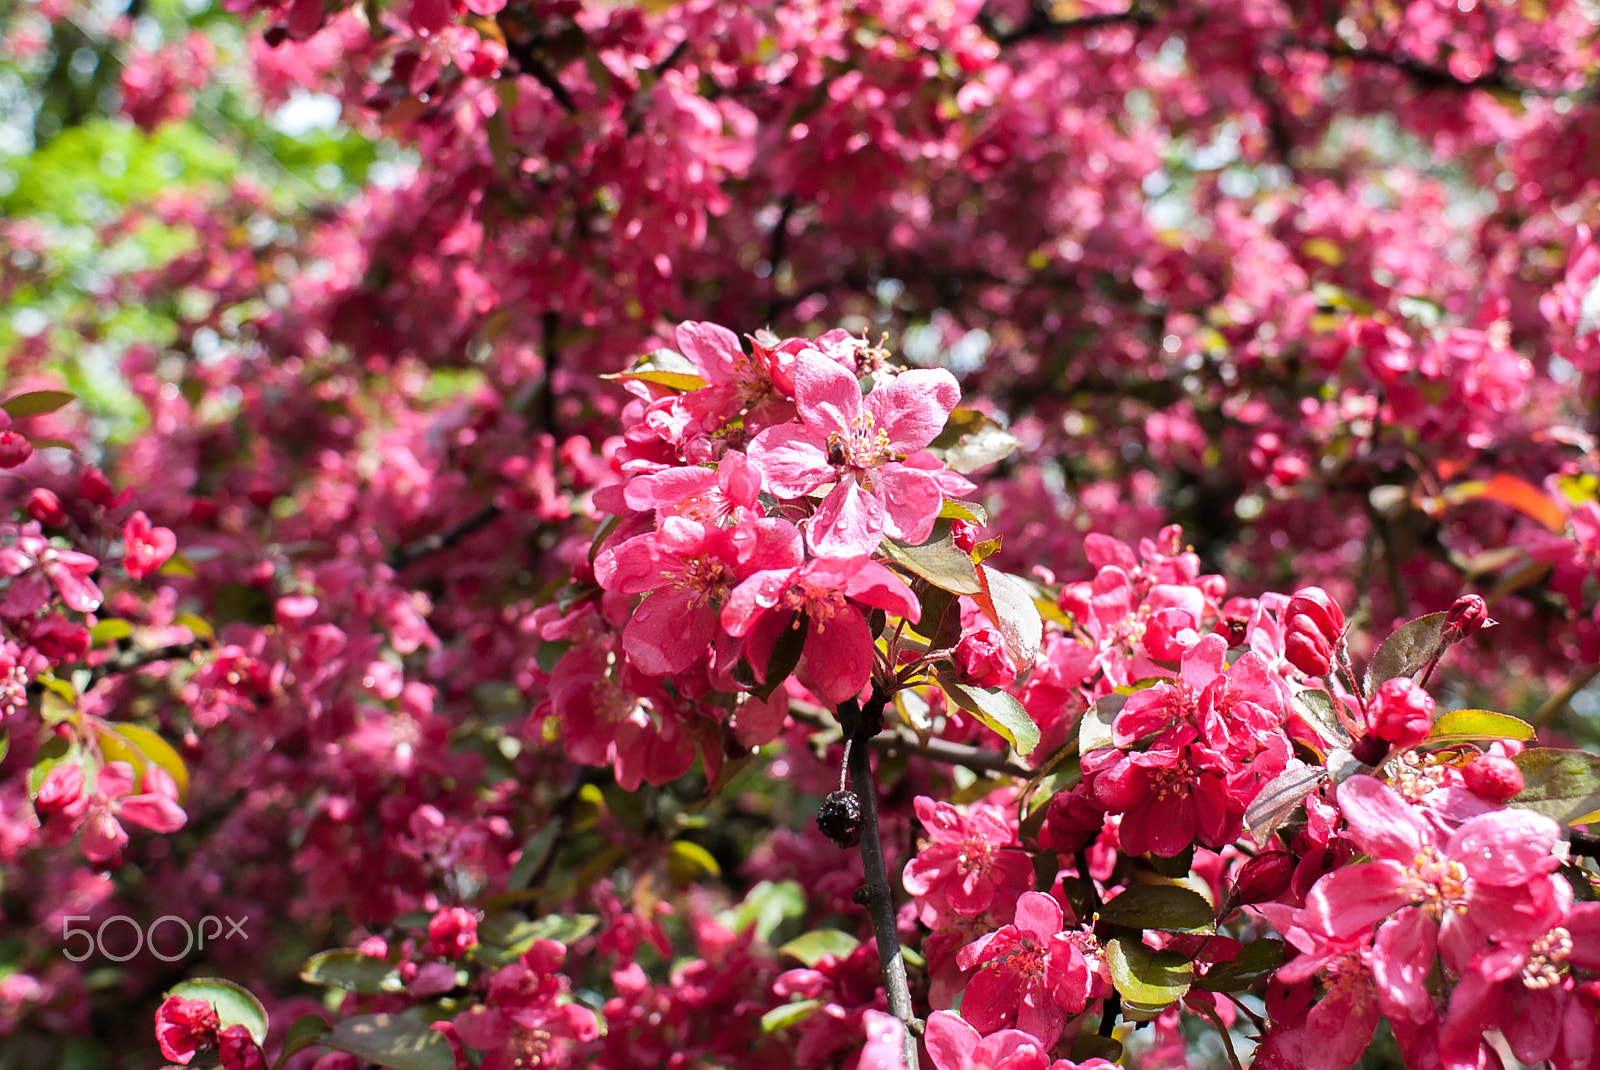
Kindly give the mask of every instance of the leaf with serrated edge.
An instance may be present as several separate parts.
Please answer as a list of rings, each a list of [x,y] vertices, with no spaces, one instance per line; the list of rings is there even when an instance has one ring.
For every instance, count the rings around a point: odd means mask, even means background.
[[[982,589],[977,576],[977,568],[967,553],[956,546],[951,536],[949,521],[938,521],[933,534],[925,543],[909,546],[887,538],[881,545],[881,550],[893,563],[954,594],[976,596]]]
[[[1212,991],[1238,991],[1271,974],[1286,956],[1283,942],[1266,937],[1246,943],[1233,960],[1213,967],[1195,981],[1196,988]]]
[[[455,1070],[455,1058],[449,1042],[444,1035],[415,1019],[393,1014],[368,1014],[345,1019],[336,1024],[331,1031],[319,1040],[320,1044],[394,1070]]]
[[[977,575],[983,591],[973,598],[1000,633],[1012,661],[1021,669],[1030,668],[1035,662],[1042,639],[1042,620],[1028,587],[1015,577],[981,564]]]
[[[937,674],[936,679],[948,697],[960,708],[975,715],[985,724],[1010,742],[1020,756],[1030,753],[1039,741],[1040,731],[1019,701],[1004,691],[974,687],[960,682],[948,674]]]
[[[1193,963],[1175,952],[1155,952],[1136,940],[1116,938],[1106,944],[1107,961],[1115,987],[1125,1000],[1148,1007],[1168,1006],[1180,999],[1189,989],[1193,974]]]
[[[1425,743],[1448,743],[1486,739],[1506,739],[1520,741],[1532,739],[1536,733],[1533,726],[1515,717],[1498,712],[1478,709],[1459,709],[1445,712],[1435,723]]]
[[[1352,741],[1350,735],[1336,715],[1334,704],[1337,700],[1327,692],[1316,688],[1299,692],[1294,697],[1295,711],[1326,740],[1333,743],[1348,746]]]
[[[1380,646],[1371,659],[1365,677],[1366,692],[1370,694],[1385,681],[1414,672],[1422,666],[1439,642],[1446,613],[1436,612],[1409,621],[1397,628]]]
[[[1322,767],[1295,763],[1263,788],[1246,812],[1245,822],[1258,846],[1265,845],[1274,833],[1291,815],[1327,774]]]
[[[1126,702],[1128,695],[1112,694],[1098,699],[1085,713],[1080,723],[1078,741],[1080,755],[1094,751],[1114,747],[1113,724]]]
[[[231,981],[220,978],[203,977],[185,981],[173,986],[166,994],[189,1000],[203,1000],[210,1003],[216,1011],[221,1028],[243,1025],[259,1045],[265,1042],[268,1028],[268,1015],[260,1001],[246,989]]]
[[[1107,924],[1137,929],[1155,929],[1164,931],[1190,933],[1208,933],[1214,931],[1213,909],[1205,899],[1194,891],[1174,885],[1143,885],[1135,884],[1104,903],[1100,911],[1100,920]]]
[[[1525,789],[1509,801],[1510,805],[1535,811],[1565,823],[1586,823],[1600,806],[1600,755],[1578,751],[1549,748],[1532,748],[1512,756],[1524,776]]]

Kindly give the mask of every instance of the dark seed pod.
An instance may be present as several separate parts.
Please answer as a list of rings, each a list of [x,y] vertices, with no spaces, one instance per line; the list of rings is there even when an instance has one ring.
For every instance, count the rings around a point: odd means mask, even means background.
[[[860,801],[853,792],[840,790],[830,793],[825,799],[817,815],[817,826],[830,840],[841,847],[850,848],[860,844],[864,823]]]

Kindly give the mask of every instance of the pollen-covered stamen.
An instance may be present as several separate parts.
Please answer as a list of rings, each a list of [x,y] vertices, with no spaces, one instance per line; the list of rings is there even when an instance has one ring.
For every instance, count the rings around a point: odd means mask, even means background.
[[[1573,943],[1570,932],[1562,927],[1555,927],[1533,942],[1521,974],[1522,983],[1527,989],[1542,990],[1561,984],[1565,969],[1563,965],[1573,950]]]
[[[1042,980],[1045,970],[1045,948],[1025,938],[1013,951],[1002,959],[1008,968],[1026,977]]]
[[[829,462],[837,466],[865,469],[878,466],[893,457],[887,432],[878,428],[871,413],[863,412],[852,418],[848,426],[830,434],[827,440]]]
[[[1155,782],[1153,786],[1156,801],[1160,802],[1170,798],[1187,798],[1193,785],[1198,779],[1199,774],[1186,759],[1180,758],[1174,765],[1155,770]]]
[[[1413,860],[1409,876],[1409,889],[1412,895],[1433,917],[1438,918],[1447,910],[1463,915],[1467,909],[1465,898],[1467,871],[1461,863],[1445,857],[1435,847],[1425,847]]]
[[[721,560],[712,556],[700,556],[685,560],[681,569],[673,578],[673,586],[691,591],[691,606],[720,605],[725,601],[729,591],[736,582],[736,578]]]
[[[1431,757],[1420,755],[1414,751],[1407,751],[1400,756],[1395,765],[1393,787],[1409,802],[1416,803],[1443,785],[1446,776],[1445,766]]]
[[[781,604],[791,610],[807,613],[817,632],[825,631],[828,621],[845,606],[845,598],[839,591],[817,587],[804,581],[800,581],[789,588],[781,597]]]
[[[1354,952],[1331,960],[1323,967],[1322,978],[1330,1000],[1342,1000],[1350,1015],[1358,1015],[1376,1001],[1369,970]]]

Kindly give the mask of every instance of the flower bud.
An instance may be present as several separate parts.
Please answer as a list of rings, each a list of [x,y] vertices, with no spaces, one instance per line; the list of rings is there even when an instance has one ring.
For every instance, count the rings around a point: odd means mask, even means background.
[[[85,469],[79,479],[79,495],[93,504],[103,506],[111,505],[116,495],[108,479],[98,468],[90,467]]]
[[[1042,843],[1062,855],[1071,855],[1084,848],[1098,837],[1104,825],[1105,811],[1095,804],[1092,792],[1081,783],[1070,791],[1051,797],[1044,827],[1040,837]]]
[[[54,492],[42,487],[36,487],[30,493],[26,501],[26,509],[30,516],[39,523],[53,527],[66,525],[67,517],[58,496]]]
[[[1470,636],[1485,626],[1491,626],[1495,623],[1488,618],[1486,604],[1483,598],[1475,594],[1462,595],[1455,601],[1447,612],[1442,632],[1442,640],[1448,644],[1458,642]]]
[[[820,831],[839,847],[849,848],[858,846],[864,829],[864,820],[860,801],[854,793],[849,791],[834,791],[826,797],[817,815],[816,822]]]
[[[980,530],[977,525],[965,520],[955,519],[952,523],[951,534],[955,545],[964,552],[970,554],[976,547]]]
[[[1321,676],[1329,673],[1338,646],[1343,640],[1345,618],[1339,606],[1324,589],[1313,586],[1300,589],[1291,598],[1284,613],[1285,629],[1285,658],[1297,669],[1309,676]]]
[[[1241,868],[1234,885],[1231,899],[1232,905],[1239,906],[1273,901],[1289,889],[1296,867],[1296,860],[1284,851],[1272,851],[1253,858]]]
[[[963,637],[955,648],[953,659],[962,682],[979,687],[998,687],[1010,682],[1015,676],[1005,653],[1003,640],[998,631],[986,625],[978,628]]]
[[[9,429],[0,431],[0,468],[8,469],[16,467],[27,461],[33,453],[33,446],[25,436]]]
[[[439,910],[429,922],[429,949],[432,954],[450,958],[458,958],[478,942],[477,931],[477,918],[472,912],[460,907],[451,907]]]
[[[1525,786],[1524,778],[1518,766],[1511,758],[1493,754],[1482,754],[1460,769],[1464,780],[1470,790],[1481,797],[1496,801],[1505,801],[1520,793]]]
[[[1431,696],[1408,677],[1398,677],[1384,682],[1374,696],[1368,711],[1369,734],[1400,748],[1412,747],[1426,738],[1431,730],[1435,703]]]

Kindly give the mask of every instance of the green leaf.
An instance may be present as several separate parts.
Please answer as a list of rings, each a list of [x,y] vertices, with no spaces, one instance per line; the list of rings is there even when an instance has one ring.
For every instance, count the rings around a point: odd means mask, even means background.
[[[1335,713],[1335,699],[1326,690],[1310,689],[1296,693],[1293,700],[1296,712],[1328,742],[1338,745],[1350,746],[1352,740],[1350,735]]]
[[[880,549],[892,562],[935,585],[958,595],[977,596],[982,590],[975,566],[969,554],[956,546],[951,535],[949,521],[938,521],[928,541],[911,547],[892,539],[885,539]]]
[[[668,349],[659,349],[643,357],[625,372],[601,375],[602,379],[618,381],[636,380],[653,383],[682,391],[693,391],[704,387],[708,384],[692,361],[675,351]]]
[[[132,626],[127,620],[113,618],[99,621],[90,632],[91,646],[101,646],[132,635]]]
[[[701,845],[688,840],[680,840],[672,843],[669,853],[669,868],[673,876],[681,883],[689,883],[703,873],[715,877],[720,876],[720,866],[712,855]]]
[[[208,621],[192,613],[179,613],[174,622],[188,628],[195,638],[202,641],[214,641],[216,637],[214,630]]]
[[[1029,754],[1039,742],[1039,730],[1020,702],[1008,693],[998,689],[979,688],[962,683],[949,674],[936,674],[936,680],[949,698],[962,709],[972,714],[1011,743],[1019,755]]]
[[[1080,721],[1078,738],[1079,754],[1086,754],[1095,750],[1114,747],[1113,724],[1126,702],[1128,695],[1112,694],[1098,699],[1085,713]]]
[[[801,886],[793,880],[775,882],[764,880],[752,887],[740,905],[724,913],[725,923],[737,933],[754,924],[758,939],[769,942],[772,934],[785,920],[804,917],[807,907],[807,899]]]
[[[204,1000],[212,1004],[222,1028],[243,1025],[258,1044],[264,1044],[268,1029],[268,1016],[262,1004],[246,988],[226,979],[205,977],[184,981],[172,987],[166,994],[189,1000]]]
[[[455,1070],[455,1059],[451,1046],[445,1037],[418,1020],[391,1014],[368,1014],[342,1020],[318,1041],[323,1045],[394,1070]]]
[[[306,960],[299,973],[301,979],[313,984],[365,993],[398,992],[403,988],[397,969],[384,959],[367,955],[355,949],[336,949],[318,953]]]
[[[1115,938],[1107,943],[1107,960],[1114,984],[1124,1001],[1140,1009],[1157,1009],[1172,1005],[1189,990],[1193,975],[1193,963],[1183,955],[1169,951],[1153,951],[1135,939]]]
[[[945,498],[938,517],[946,519],[958,519],[985,526],[988,522],[986,510],[978,503]]]
[[[175,553],[165,561],[157,572],[162,575],[176,575],[194,579],[198,574],[192,562],[185,554]]]
[[[1104,1037],[1094,1033],[1082,1033],[1074,1040],[1070,1050],[1069,1057],[1072,1062],[1082,1063],[1094,1058],[1099,1058],[1115,1064],[1122,1058],[1124,1050],[1122,1043],[1112,1037]]]
[[[784,1004],[773,1008],[764,1014],[760,1021],[762,1034],[771,1033],[798,1023],[807,1017],[822,1004],[819,999],[809,999]]]
[[[1435,723],[1425,743],[1448,743],[1484,739],[1505,739],[1524,741],[1534,738],[1535,729],[1527,723],[1511,715],[1480,709],[1459,709],[1445,712]]]
[[[481,944],[503,949],[510,959],[525,953],[538,940],[555,940],[569,946],[584,937],[598,925],[598,916],[590,914],[561,915],[553,914],[530,920],[515,911],[499,911],[486,916],[477,928]]]
[[[952,411],[944,428],[929,446],[930,451],[944,460],[949,468],[962,474],[967,474],[1003,459],[1018,448],[1019,440],[990,417],[976,409],[959,407]]]
[[[1263,846],[1328,773],[1320,766],[1297,764],[1286,770],[1267,784],[1247,809],[1245,823],[1259,847]]]
[[[1022,668],[1032,668],[1042,641],[1042,619],[1029,589],[1020,579],[982,564],[977,572],[982,591],[973,598],[999,631],[1013,663]]]
[[[1413,673],[1422,666],[1439,645],[1445,616],[1445,612],[1436,612],[1409,621],[1397,628],[1381,645],[1369,663],[1365,678],[1366,691],[1370,696],[1384,681]]]
[[[821,929],[810,931],[778,948],[779,953],[790,955],[808,967],[813,967],[827,954],[839,959],[845,958],[859,946],[860,941],[854,935],[835,929]]]
[[[42,390],[16,395],[1,403],[0,406],[11,418],[18,419],[48,414],[56,411],[75,400],[77,395],[66,391]]]
[[[1535,811],[1565,823],[1579,823],[1600,808],[1600,756],[1579,751],[1534,747],[1512,757],[1524,776],[1525,789],[1509,801],[1511,805]]]
[[[1263,937],[1245,944],[1231,962],[1216,965],[1195,981],[1196,988],[1212,991],[1239,991],[1272,974],[1285,958],[1284,942]]]
[[[318,1014],[306,1014],[295,1020],[285,1035],[282,1051],[274,1066],[274,1070],[280,1067],[292,1056],[300,1051],[318,1044],[321,1038],[331,1030],[331,1026]]]
[[[1099,912],[1101,922],[1134,929],[1154,929],[1172,932],[1211,933],[1215,931],[1213,909],[1204,897],[1189,889],[1173,885],[1153,885],[1135,884],[1103,904]]]

